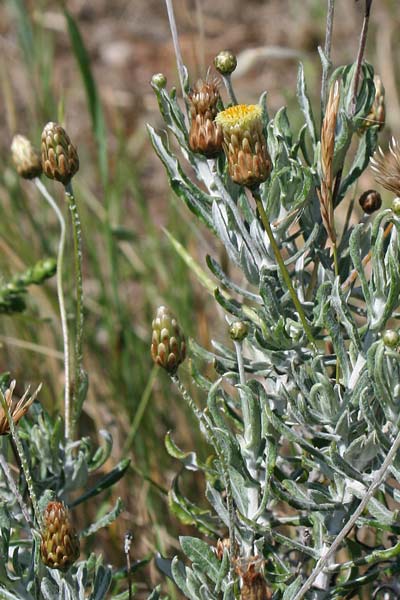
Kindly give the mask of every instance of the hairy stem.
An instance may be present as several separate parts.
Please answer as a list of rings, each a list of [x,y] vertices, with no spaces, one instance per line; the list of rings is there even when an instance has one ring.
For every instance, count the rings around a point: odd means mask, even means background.
[[[60,209],[39,178],[35,178],[34,182],[38,189],[55,213],[60,225],[60,234],[57,259],[57,273],[56,277],[57,285],[57,292],[61,323],[63,342],[65,387],[64,392],[65,433],[66,439],[69,439],[70,433],[69,427],[70,417],[70,402],[71,394],[70,390],[71,380],[70,370],[69,335],[63,288],[63,260],[65,244],[66,232],[65,220]]]
[[[231,104],[235,105],[239,104],[238,103],[232,84],[231,75],[229,74],[226,75],[222,74],[222,78],[228,94]]]
[[[324,569],[339,548],[342,542],[351,530],[362,513],[367,506],[372,497],[382,484],[386,478],[387,472],[396,454],[400,447],[400,431],[399,431],[381,467],[375,474],[374,479],[357,508],[354,512],[349,520],[339,533],[327,552],[319,559],[313,571],[302,587],[296,595],[293,600],[301,600],[312,585],[318,576]]]
[[[75,345],[74,368],[74,387],[72,407],[68,415],[68,426],[66,421],[66,428],[68,427],[68,438],[72,437],[76,422],[81,408],[78,403],[83,377],[83,336],[84,316],[83,293],[82,258],[82,238],[80,218],[71,183],[65,187],[65,192],[69,207],[71,216],[73,234],[74,252],[75,285],[76,289],[76,322]]]
[[[251,190],[255,199],[258,211],[264,228],[267,234],[283,279],[286,285],[304,328],[307,337],[314,351],[316,350],[316,343],[309,324],[307,320],[302,306],[295,291],[288,271],[280,252],[279,247],[274,237],[269,221],[268,217],[263,206],[261,197],[258,190]]]

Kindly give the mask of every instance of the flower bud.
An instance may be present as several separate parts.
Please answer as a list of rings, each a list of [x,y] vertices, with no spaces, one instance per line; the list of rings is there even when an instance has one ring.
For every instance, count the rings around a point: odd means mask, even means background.
[[[398,346],[399,342],[399,335],[397,331],[388,329],[383,334],[382,338],[385,345],[386,346],[390,348],[395,348]]]
[[[218,113],[215,120],[222,128],[224,138],[223,147],[228,160],[229,173],[234,182],[251,188],[265,181],[269,176],[272,165],[263,131],[262,114],[262,109],[260,105],[236,105]]]
[[[230,336],[232,340],[241,342],[247,335],[248,333],[248,327],[246,323],[242,321],[236,321],[231,324],[229,331]]]
[[[222,75],[229,75],[236,69],[237,63],[237,59],[235,55],[229,50],[225,50],[218,53],[218,54],[214,59],[214,65],[218,72]]]
[[[33,146],[28,138],[22,135],[18,134],[13,137],[11,147],[12,159],[19,175],[26,179],[32,179],[41,175],[42,171],[42,166],[39,154]]]
[[[185,337],[176,319],[172,314],[169,309],[164,306],[160,306],[157,310],[156,316],[152,323],[152,333],[151,354],[154,362],[166,370],[169,374],[174,374],[177,370],[180,364],[184,361],[186,354],[186,346]]]
[[[396,216],[400,216],[400,197],[395,197],[392,202],[391,208],[393,212]]]
[[[41,544],[40,548],[42,561],[48,567],[52,569],[66,570],[79,558],[80,550],[80,545],[78,536],[74,528],[71,523],[70,512],[62,502],[58,501],[52,501],[48,503],[43,515],[43,526]]]
[[[153,75],[151,81],[152,85],[160,89],[165,88],[167,83],[167,79],[165,75],[162,73],[158,73]]]
[[[380,193],[375,190],[367,190],[361,195],[359,199],[359,203],[363,211],[369,215],[376,211],[380,209],[382,204],[382,199]]]
[[[214,157],[220,153],[222,149],[222,130],[214,121],[218,111],[217,107],[220,97],[217,84],[213,81],[205,81],[199,80],[190,93],[189,96],[191,123],[189,135],[189,144],[192,151],[205,155],[208,159]]]
[[[79,159],[76,149],[72,144],[68,135],[62,126],[56,123],[48,122],[42,133],[41,142],[43,171],[49,179],[54,179],[64,184],[64,186],[68,184],[79,168]]]

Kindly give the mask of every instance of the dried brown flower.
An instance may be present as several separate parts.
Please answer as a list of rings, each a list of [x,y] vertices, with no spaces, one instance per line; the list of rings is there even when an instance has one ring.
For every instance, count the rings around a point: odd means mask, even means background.
[[[240,576],[242,581],[241,585],[240,596],[241,600],[271,600],[271,594],[267,587],[265,579],[263,575],[260,571],[263,561],[258,557],[251,557],[243,561],[237,560],[236,571]]]
[[[331,87],[321,131],[321,151],[320,164],[321,186],[319,190],[317,190],[320,202],[321,213],[322,221],[332,244],[336,243],[336,234],[334,224],[334,211],[332,194],[333,192],[333,164],[335,144],[335,133],[340,100],[339,83],[337,80]]]
[[[400,196],[400,148],[394,136],[389,144],[389,154],[385,155],[380,147],[378,149],[371,160],[371,167],[374,172],[374,177],[376,182],[389,191],[393,192],[396,196]]]
[[[371,214],[382,207],[382,199],[380,194],[375,190],[371,189],[364,192],[359,198],[359,203],[363,211],[367,214]]]
[[[189,142],[190,148],[194,151],[202,154],[209,158],[217,156],[222,150],[222,131],[220,126],[216,124],[214,120],[218,111],[217,105],[220,99],[218,88],[216,81],[207,81],[199,80],[190,93],[189,96],[191,123],[189,137]]]
[[[16,383],[14,379],[4,394],[4,397],[8,406],[11,416],[15,425],[19,422],[22,417],[26,414],[29,408],[36,398],[41,388],[41,386],[29,397],[29,387],[19,401],[13,402],[13,394]],[[5,435],[9,433],[10,429],[8,420],[4,410],[0,404],[0,435]]]

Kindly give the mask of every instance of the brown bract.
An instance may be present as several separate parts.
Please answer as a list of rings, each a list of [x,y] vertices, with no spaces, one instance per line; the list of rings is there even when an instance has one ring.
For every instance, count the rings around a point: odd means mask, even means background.
[[[229,173],[233,181],[241,185],[251,188],[265,181],[270,175],[272,164],[267,148],[266,140],[263,133],[262,112],[261,105],[235,105],[219,113],[216,118],[216,123],[222,127],[224,139],[223,146],[228,162]]]
[[[18,134],[13,137],[11,148],[12,159],[19,175],[26,179],[33,179],[40,176],[42,172],[42,166],[39,154],[33,146],[28,138],[22,135]]]
[[[189,136],[189,145],[193,152],[201,153],[208,158],[216,157],[222,150],[222,130],[214,121],[218,111],[217,106],[220,99],[217,83],[214,81],[205,81],[199,80],[194,87],[189,96],[191,122]]]
[[[378,149],[371,160],[371,166],[374,173],[375,181],[389,191],[393,192],[396,196],[400,196],[400,148],[397,141],[393,137],[389,145],[389,154],[385,155],[380,147]]]
[[[41,141],[42,163],[43,170],[47,177],[58,181],[66,185],[68,184],[79,168],[79,159],[76,149],[72,144],[68,135],[62,126],[53,122],[48,122],[42,133]]]
[[[184,360],[186,356],[186,344],[185,337],[176,319],[169,309],[164,306],[160,306],[157,310],[156,316],[152,323],[152,333],[151,354],[155,363],[166,370],[171,374],[175,373],[180,365]]]
[[[240,600],[271,600],[271,594],[267,587],[265,579],[263,575],[260,571],[263,561],[256,557],[251,557],[246,560],[246,568],[241,564],[239,559],[236,569],[242,580],[240,594]]]
[[[15,425],[19,422],[22,417],[26,414],[29,408],[36,398],[41,388],[41,386],[29,397],[29,387],[20,400],[16,402],[13,402],[13,393],[15,388],[16,382],[12,380],[10,388],[3,394],[9,409],[11,417]],[[0,435],[5,435],[11,432],[8,420],[4,410],[0,404]]]
[[[79,557],[80,551],[80,545],[78,536],[75,529],[72,525],[69,511],[63,503],[59,501],[52,501],[48,503],[43,515],[43,526],[41,544],[40,548],[42,561],[47,567],[64,571],[68,569]]]

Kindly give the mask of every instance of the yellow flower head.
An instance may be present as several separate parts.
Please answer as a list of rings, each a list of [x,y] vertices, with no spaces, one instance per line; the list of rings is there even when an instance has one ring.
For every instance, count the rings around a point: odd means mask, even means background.
[[[223,147],[227,157],[230,176],[238,184],[250,187],[256,186],[267,179],[271,170],[271,161],[263,132],[262,115],[262,109],[260,105],[246,105],[242,104],[231,107],[217,114],[215,121],[222,129],[224,138]]]

